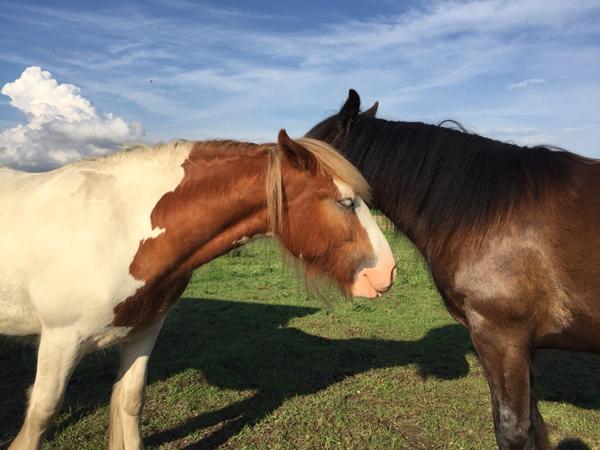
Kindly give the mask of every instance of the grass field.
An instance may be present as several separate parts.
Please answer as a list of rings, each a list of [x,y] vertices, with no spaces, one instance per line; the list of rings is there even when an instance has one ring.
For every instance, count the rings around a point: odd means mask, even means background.
[[[393,290],[376,301],[331,299],[329,306],[308,295],[290,271],[282,267],[278,247],[269,240],[257,241],[198,270],[182,299],[169,315],[151,360],[143,429],[147,448],[176,449],[481,449],[494,448],[488,388],[465,331],[450,318],[432,284],[421,258],[404,238],[393,235],[392,242],[399,264],[399,275]],[[600,448],[600,357],[592,355],[545,351],[538,359],[536,391],[554,443],[562,449]],[[99,449],[107,447],[108,402],[117,367],[117,352],[109,351],[88,356],[72,376],[62,411],[48,435],[43,449]],[[25,406],[26,390],[34,378],[35,348],[11,341],[0,341],[0,448],[5,448],[18,429]]]

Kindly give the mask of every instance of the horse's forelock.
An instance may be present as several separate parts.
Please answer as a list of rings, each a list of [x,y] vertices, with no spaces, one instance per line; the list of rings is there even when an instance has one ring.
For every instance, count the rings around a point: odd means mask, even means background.
[[[371,202],[371,190],[369,184],[360,172],[343,156],[330,145],[322,141],[306,137],[296,140],[316,158],[320,168],[325,174],[350,186],[354,192],[367,202]]]

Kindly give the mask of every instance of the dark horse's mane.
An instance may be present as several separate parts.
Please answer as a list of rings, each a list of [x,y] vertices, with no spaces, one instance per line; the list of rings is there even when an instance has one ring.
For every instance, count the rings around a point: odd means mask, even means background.
[[[570,172],[574,161],[594,164],[600,161],[582,157],[564,150],[540,146],[525,147],[490,139],[461,130],[417,122],[398,122],[360,115],[353,122],[347,135],[334,141],[334,145],[358,167],[372,185],[377,204],[390,218],[409,202],[412,216],[418,219],[413,223],[406,224],[409,232],[411,227],[422,227],[429,236],[437,236],[445,241],[458,232],[478,231],[480,236],[493,225],[500,225],[511,212],[529,200],[532,205],[552,207],[553,200],[571,198],[575,185]],[[308,133],[317,138],[327,124],[327,119]]]

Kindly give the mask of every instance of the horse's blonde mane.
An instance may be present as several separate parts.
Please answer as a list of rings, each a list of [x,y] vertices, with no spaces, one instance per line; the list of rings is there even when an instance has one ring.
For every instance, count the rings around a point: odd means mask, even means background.
[[[281,153],[277,146],[269,146],[267,149],[268,159],[266,181],[266,191],[267,207],[269,222],[270,231],[276,234],[281,234],[283,217],[283,193],[282,184],[281,161]]]
[[[174,140],[170,142],[152,145],[138,144],[123,146],[121,151],[105,156],[81,161],[73,164],[84,164],[91,161],[103,161],[107,162],[134,157],[138,157],[147,153],[155,155],[162,155],[167,158],[175,153],[184,152],[192,152],[199,154],[209,151],[221,150],[230,151],[244,151],[252,148],[259,151],[263,151],[267,154],[266,181],[266,189],[267,209],[269,217],[269,226],[272,232],[280,234],[283,215],[283,201],[282,178],[282,152],[277,144],[257,144],[228,140],[189,141],[183,140]],[[314,156],[318,164],[318,169],[324,174],[349,186],[358,195],[367,202],[371,199],[370,187],[365,179],[355,167],[343,156],[327,143],[311,138],[301,138],[294,141]]]
[[[315,157],[319,164],[320,169],[326,174],[350,186],[357,195],[367,202],[371,202],[371,190],[369,184],[359,171],[349,161],[330,145],[324,142],[310,138],[301,138],[295,141],[300,144],[306,149]]]
[[[178,140],[174,140],[167,143],[158,143],[153,145],[149,145],[142,143],[127,143],[118,147],[117,151],[103,155],[87,157],[70,163],[61,167],[78,167],[85,166],[90,163],[95,164],[112,163],[127,160],[133,158],[145,157],[148,153],[156,156],[168,158],[176,152],[188,152],[195,143],[194,141]]]
[[[128,144],[120,148],[122,150],[107,157],[127,157],[127,155],[133,155],[147,152],[155,154],[157,152],[161,152],[166,155],[176,152],[189,152],[197,142],[178,139],[165,143],[159,143],[152,145],[148,145],[141,143]]]

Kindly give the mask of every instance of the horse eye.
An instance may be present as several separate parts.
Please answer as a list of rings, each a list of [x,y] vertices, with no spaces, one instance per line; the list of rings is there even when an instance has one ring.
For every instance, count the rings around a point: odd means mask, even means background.
[[[354,200],[351,198],[349,196],[338,201],[340,204],[346,208],[350,209],[354,207]]]

